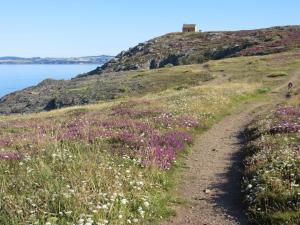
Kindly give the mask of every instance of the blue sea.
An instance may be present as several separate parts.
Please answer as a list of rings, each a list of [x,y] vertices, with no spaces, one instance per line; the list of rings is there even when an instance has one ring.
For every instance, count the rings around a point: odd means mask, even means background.
[[[73,65],[0,65],[0,97],[12,92],[37,84],[43,80],[48,78],[57,79],[69,79],[79,74],[88,72],[94,69],[100,65],[88,64],[77,64]]]

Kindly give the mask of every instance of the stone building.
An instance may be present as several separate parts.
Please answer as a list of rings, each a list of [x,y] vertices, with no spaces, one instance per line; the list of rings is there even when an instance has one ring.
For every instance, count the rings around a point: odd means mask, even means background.
[[[183,24],[182,31],[183,32],[196,32],[196,24]]]

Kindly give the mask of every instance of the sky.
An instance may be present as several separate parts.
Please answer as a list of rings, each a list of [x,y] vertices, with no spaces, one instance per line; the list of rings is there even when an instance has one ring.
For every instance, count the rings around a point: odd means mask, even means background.
[[[139,43],[166,33],[180,31],[183,23],[194,23],[203,31],[230,30],[253,29],[281,25],[295,25],[300,24],[300,0],[150,0],[47,0],[0,0],[0,56],[45,57],[65,57],[99,55],[103,54],[114,55]]]

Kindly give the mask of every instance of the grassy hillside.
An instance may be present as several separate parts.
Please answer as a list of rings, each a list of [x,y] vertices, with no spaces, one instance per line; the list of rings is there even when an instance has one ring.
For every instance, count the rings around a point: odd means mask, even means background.
[[[113,78],[101,77],[102,87],[107,87],[107,91],[113,95],[119,92],[118,87],[123,88],[122,98],[91,105],[74,107],[34,114],[4,116],[0,117],[0,224],[14,225],[26,224],[146,224],[155,222],[173,213],[167,207],[169,202],[175,200],[170,197],[174,178],[174,169],[179,166],[180,156],[193,144],[193,137],[210,126],[244,102],[257,99],[284,82],[300,67],[299,50],[290,52],[256,57],[242,57],[210,62],[206,64],[174,67],[148,71],[125,72]],[[87,80],[81,80],[83,85],[75,86],[64,91],[84,94],[96,86],[95,81],[100,77],[92,76]]]

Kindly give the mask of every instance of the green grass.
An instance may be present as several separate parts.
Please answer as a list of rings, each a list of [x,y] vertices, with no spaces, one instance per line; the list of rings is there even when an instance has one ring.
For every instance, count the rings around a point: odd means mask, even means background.
[[[71,222],[79,223],[80,218],[86,221],[90,219],[96,222],[103,222],[108,219],[111,224],[120,224],[123,219],[137,220],[136,224],[141,224],[141,221],[168,215],[168,210],[164,204],[165,196],[158,191],[164,190],[167,185],[162,171],[142,169],[131,158],[112,156],[104,151],[99,151],[99,145],[86,146],[78,143],[74,144],[70,143],[60,147],[46,146],[45,151],[34,157],[28,157],[18,164],[14,163],[1,163],[0,171],[8,171],[1,174],[1,179],[0,224],[25,224],[29,223],[42,224],[49,222],[64,224]],[[144,217],[137,208],[143,207],[146,212]],[[145,204],[149,202],[150,206]]]

